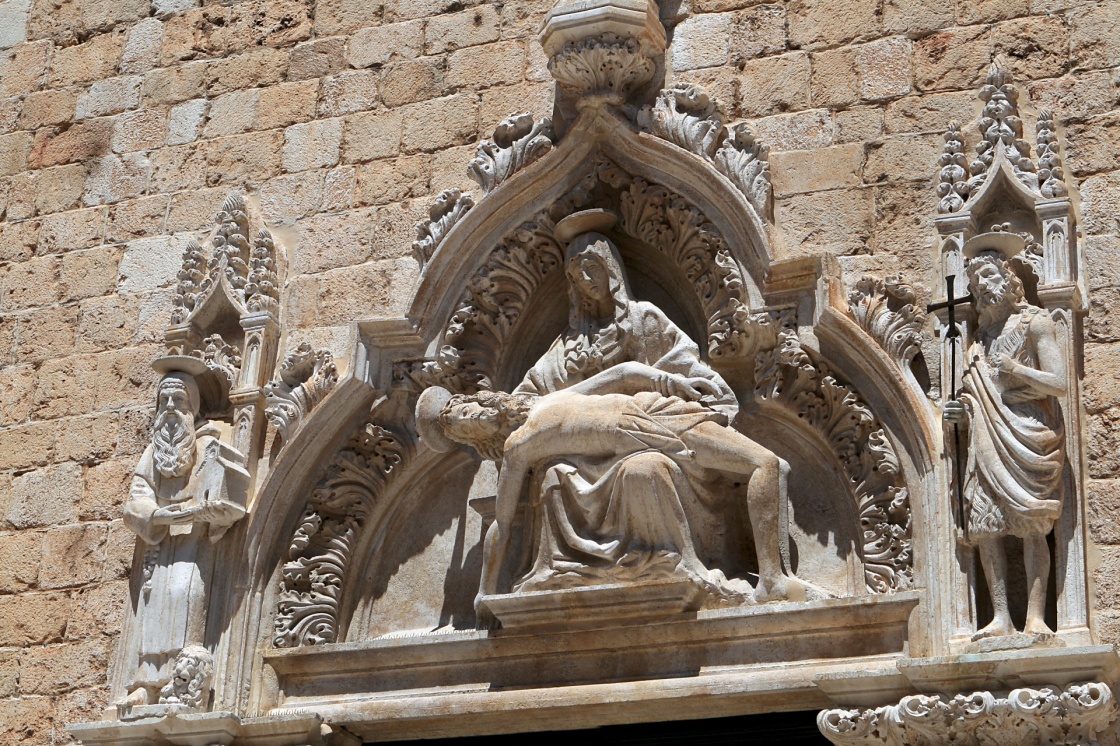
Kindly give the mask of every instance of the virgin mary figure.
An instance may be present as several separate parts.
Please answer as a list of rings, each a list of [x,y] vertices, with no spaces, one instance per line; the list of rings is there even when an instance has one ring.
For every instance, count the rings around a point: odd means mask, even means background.
[[[706,421],[726,427],[737,413],[737,398],[722,377],[701,359],[698,345],[653,304],[633,298],[617,248],[603,232],[614,226],[614,214],[592,209],[565,218],[556,228],[557,239],[568,244],[566,266],[570,300],[569,325],[514,389],[513,396],[533,399],[574,387],[584,394],[606,393],[624,368],[633,402],[653,429],[670,436],[659,439],[636,435],[631,446],[595,455],[580,454],[577,447],[559,451],[531,467],[527,498],[533,507],[536,552],[530,570],[513,583],[514,592],[687,577],[715,593],[744,599],[751,589],[745,581],[728,581],[720,571],[706,569],[696,555],[684,506],[695,503],[696,492],[709,489],[715,473],[698,467],[679,436]],[[759,565],[759,582],[753,592],[756,602],[784,598],[789,592],[779,552],[778,501],[785,500],[787,465],[768,450],[744,438],[747,446],[741,470],[749,474],[748,502]],[[487,538],[479,600],[497,591],[497,579],[506,554],[510,526],[502,526],[500,517]]]

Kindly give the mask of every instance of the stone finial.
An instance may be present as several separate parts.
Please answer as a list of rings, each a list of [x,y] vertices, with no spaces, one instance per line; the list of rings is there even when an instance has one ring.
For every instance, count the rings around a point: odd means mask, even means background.
[[[936,191],[940,199],[938,209],[940,213],[953,213],[962,208],[969,194],[968,174],[964,152],[965,146],[959,122],[951,122],[944,136],[943,152],[938,161],[939,169],[939,184]]]
[[[549,60],[548,68],[562,88],[577,96],[577,107],[593,100],[616,105],[625,102],[629,95],[652,78],[657,68],[657,63],[666,46],[665,31],[659,19],[659,11],[653,0],[563,0],[548,15],[538,38]]]
[[[1044,109],[1039,113],[1036,125],[1036,151],[1038,158],[1038,168],[1039,187],[1043,196],[1052,198],[1065,196],[1068,192],[1067,188],[1064,182],[1064,173],[1058,148],[1058,137],[1055,131],[1054,117],[1052,111],[1048,109]]]
[[[1030,146],[1022,139],[1023,124],[1018,111],[1018,90],[1011,84],[1009,73],[995,60],[991,65],[984,85],[977,95],[985,104],[979,124],[982,141],[976,146],[977,158],[970,164],[971,182],[973,190],[986,179],[997,155],[1002,152],[1010,163],[1017,177],[1033,190],[1037,188],[1036,168],[1030,158]]]

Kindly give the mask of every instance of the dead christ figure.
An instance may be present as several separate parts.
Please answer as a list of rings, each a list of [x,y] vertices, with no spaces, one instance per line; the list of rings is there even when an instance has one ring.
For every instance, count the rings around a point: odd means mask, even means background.
[[[1060,401],[1066,390],[1066,363],[1054,322],[1046,311],[1025,301],[1022,284],[1001,252],[984,251],[967,264],[967,273],[978,311],[978,330],[968,356],[970,363],[963,377],[964,393],[960,400],[945,403],[944,419],[968,427],[968,451],[964,482],[970,542],[978,547],[993,606],[994,618],[974,639],[1015,634],[1008,606],[1008,569],[1003,540],[1006,535],[1022,538],[1028,589],[1028,604],[1024,632],[1029,635],[1052,633],[1045,621],[1045,600],[1051,558],[1046,539],[1061,511],[1061,477],[1064,465],[1064,437]]]

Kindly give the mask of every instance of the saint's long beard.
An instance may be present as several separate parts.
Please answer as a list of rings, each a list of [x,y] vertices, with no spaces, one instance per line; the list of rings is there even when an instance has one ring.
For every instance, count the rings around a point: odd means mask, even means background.
[[[153,439],[153,452],[156,469],[163,478],[180,478],[187,474],[193,465],[196,439],[193,417],[174,410],[166,410],[157,419]]]

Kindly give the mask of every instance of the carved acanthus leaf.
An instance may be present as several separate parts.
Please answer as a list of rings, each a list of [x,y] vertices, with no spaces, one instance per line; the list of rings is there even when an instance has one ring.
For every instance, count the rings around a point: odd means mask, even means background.
[[[767,147],[758,141],[745,122],[724,128],[718,105],[701,87],[691,84],[678,84],[660,92],[654,104],[643,108],[636,117],[637,124],[650,133],[704,158],[732,181],[764,220],[771,217],[771,187]]]
[[[965,146],[959,123],[951,122],[944,136],[944,151],[938,161],[939,168],[937,194],[941,198],[938,207],[940,213],[951,213],[960,210],[969,196],[968,174],[964,152]]]
[[[1039,188],[1043,196],[1050,198],[1067,196],[1068,190],[1064,182],[1064,173],[1059,152],[1058,138],[1054,128],[1053,113],[1047,108],[1039,113],[1036,125],[1036,151],[1038,158],[1038,169]]]
[[[205,268],[205,259],[200,244],[193,239],[188,242],[183,255],[182,266],[177,276],[179,280],[173,302],[173,308],[171,316],[171,323],[176,324],[183,323],[195,307],[196,302],[203,290],[203,284],[206,279]]]
[[[242,362],[241,352],[236,345],[226,343],[220,334],[213,334],[204,339],[201,348],[190,352],[191,356],[201,359],[210,368],[226,378],[230,387],[237,382]]]
[[[412,452],[412,439],[366,420],[355,432],[344,447],[332,460],[325,477],[314,491],[294,533],[282,571],[281,587],[274,627],[273,643],[277,647],[295,647],[336,642],[339,634],[339,605],[342,589],[357,538],[365,521],[381,493]]]
[[[1038,191],[1038,178],[1035,166],[1030,157],[1030,146],[1022,139],[1023,124],[1019,115],[1017,103],[1019,92],[1009,81],[1008,73],[997,63],[993,62],[989,70],[985,85],[980,90],[979,97],[985,104],[979,124],[982,140],[976,147],[977,157],[970,165],[971,178],[969,182],[970,191],[974,193],[986,179],[997,154],[1001,152],[1006,156],[1017,178],[1032,191]]]
[[[267,405],[265,413],[270,423],[276,428],[284,442],[288,442],[309,412],[333,389],[339,377],[331,352],[326,350],[316,350],[305,340],[280,364],[279,379],[266,385],[265,390]]]
[[[714,162],[718,170],[725,175],[739,188],[762,218],[768,220],[771,216],[771,197],[772,191],[768,158],[769,148],[758,141],[746,123],[738,123],[729,128],[727,137],[715,153]]]
[[[219,285],[226,284],[230,297],[237,302],[241,313],[269,312],[275,316],[279,310],[278,252],[274,238],[269,231],[262,229],[250,240],[250,219],[245,198],[236,192],[227,197],[215,218],[217,226],[209,240],[209,257],[201,244],[192,239],[185,249],[175,294],[171,319],[172,325],[183,324],[200,308],[206,305]]]
[[[463,194],[458,188],[441,191],[429,210],[429,218],[418,224],[416,228],[417,239],[412,244],[413,253],[421,268],[425,266],[447,234],[454,226],[476,203],[469,194]]]
[[[897,704],[875,708],[823,710],[816,720],[821,733],[836,746],[936,746],[947,743],[992,746],[999,744],[1047,744],[1069,746],[1098,743],[1097,737],[1118,716],[1110,688],[1105,683],[1085,682],[1061,687],[1050,685],[1013,690],[1005,695],[984,691],[952,696],[920,694],[905,697]]]
[[[839,381],[823,361],[815,360],[801,345],[795,328],[785,328],[777,333],[778,344],[757,354],[755,394],[763,406],[781,406],[804,422],[825,441],[842,466],[855,497],[863,534],[863,556],[866,586],[871,593],[885,593],[906,588],[912,583],[911,520],[908,491],[903,483],[898,458],[880,422],[851,387]]]
[[[916,304],[916,296],[913,288],[896,275],[883,279],[863,277],[848,294],[849,309],[857,322],[886,350],[888,354],[901,368],[906,369],[920,351],[921,345],[920,333],[926,318],[925,313]]]
[[[637,123],[652,134],[675,144],[689,151],[711,160],[719,143],[725,135],[721,116],[717,105],[700,86],[678,82],[672,87],[660,91],[654,104],[643,108],[637,116]]]
[[[535,122],[530,113],[518,113],[505,118],[495,129],[493,140],[483,140],[478,146],[475,157],[468,166],[468,176],[482,187],[483,194],[487,194],[519,170],[537,160],[552,149],[555,137],[551,119],[545,118]]]
[[[595,38],[582,40],[565,46],[562,51],[549,60],[548,69],[560,85],[581,96],[606,98],[610,103],[622,103],[631,92],[651,79],[656,69],[656,65],[643,49],[637,39],[621,37],[613,34],[605,34]]]

